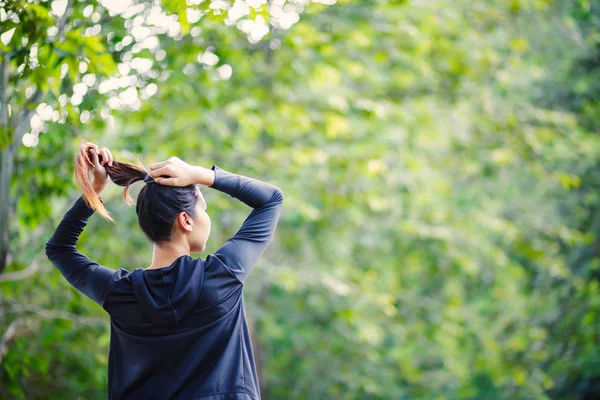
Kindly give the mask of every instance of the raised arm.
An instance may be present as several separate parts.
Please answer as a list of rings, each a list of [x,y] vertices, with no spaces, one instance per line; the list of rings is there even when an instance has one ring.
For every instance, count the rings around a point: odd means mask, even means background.
[[[226,241],[213,255],[219,259],[233,274],[242,284],[268,245],[278,223],[283,200],[283,192],[278,188],[260,180],[229,172],[213,164],[214,181],[210,187],[228,194],[253,208],[235,235]]]
[[[102,266],[80,253],[76,248],[77,241],[87,223],[88,218],[95,212],[89,207],[81,195],[66,213],[45,246],[45,254],[71,285],[97,303],[102,305],[104,294],[108,284],[115,270]]]

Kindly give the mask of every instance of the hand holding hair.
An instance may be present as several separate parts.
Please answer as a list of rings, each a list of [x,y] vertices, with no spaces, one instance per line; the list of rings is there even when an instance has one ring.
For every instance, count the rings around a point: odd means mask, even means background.
[[[88,171],[91,170],[95,179],[91,185],[98,197],[108,182],[108,173],[105,166],[113,164],[113,158],[109,149],[105,147],[99,149],[97,145],[87,141],[80,146],[80,150],[76,156],[75,161],[76,166],[80,161],[82,159],[86,160]]]
[[[176,156],[173,156],[165,161],[154,163],[150,165],[150,174],[156,183],[169,186],[187,186],[193,184],[201,184],[211,186],[214,182],[214,171],[200,166],[194,166],[187,163]]]

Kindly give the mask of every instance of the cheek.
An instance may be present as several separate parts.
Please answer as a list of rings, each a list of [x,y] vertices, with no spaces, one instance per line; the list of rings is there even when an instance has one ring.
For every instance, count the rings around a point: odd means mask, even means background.
[[[206,226],[208,231],[210,230],[211,224],[211,220],[209,216],[205,211],[204,214],[204,219],[203,223],[205,227]]]

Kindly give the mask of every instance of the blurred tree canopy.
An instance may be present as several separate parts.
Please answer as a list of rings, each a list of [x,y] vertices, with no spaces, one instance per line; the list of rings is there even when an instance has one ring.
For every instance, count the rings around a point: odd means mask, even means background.
[[[71,288],[43,256],[43,244],[78,194],[73,182],[73,157],[82,139],[109,147],[117,160],[133,161],[137,155],[147,164],[176,155],[193,164],[213,165],[271,182],[284,190],[286,201],[275,237],[247,284],[245,292],[264,399],[590,399],[600,397],[600,66],[600,4],[590,0],[434,0],[428,1],[352,0],[48,1],[0,1],[0,145],[2,161],[0,180],[0,398],[106,398],[109,323],[102,309]],[[110,185],[103,197],[117,224],[92,216],[79,242],[79,251],[111,268],[145,268],[151,262],[151,249],[137,225],[135,213],[120,199],[121,189]],[[248,211],[246,207],[204,188],[214,226],[207,255],[234,233]]]

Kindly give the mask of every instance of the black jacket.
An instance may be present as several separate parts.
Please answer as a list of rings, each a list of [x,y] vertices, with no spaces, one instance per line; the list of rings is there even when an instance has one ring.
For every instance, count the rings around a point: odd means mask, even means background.
[[[78,290],[102,306],[110,316],[111,328],[108,375],[109,399],[156,399],[255,400],[261,397],[246,318],[242,289],[245,279],[266,248],[276,228],[282,205],[283,195],[280,189],[265,182],[229,172],[214,165],[215,181],[211,188],[224,192],[253,208],[239,230],[214,253],[204,259],[183,255],[166,268],[147,270],[139,267],[131,272],[123,268],[113,269],[98,264],[77,251],[75,244],[93,212],[81,195],[65,215],[46,245],[46,255],[70,283]]]

